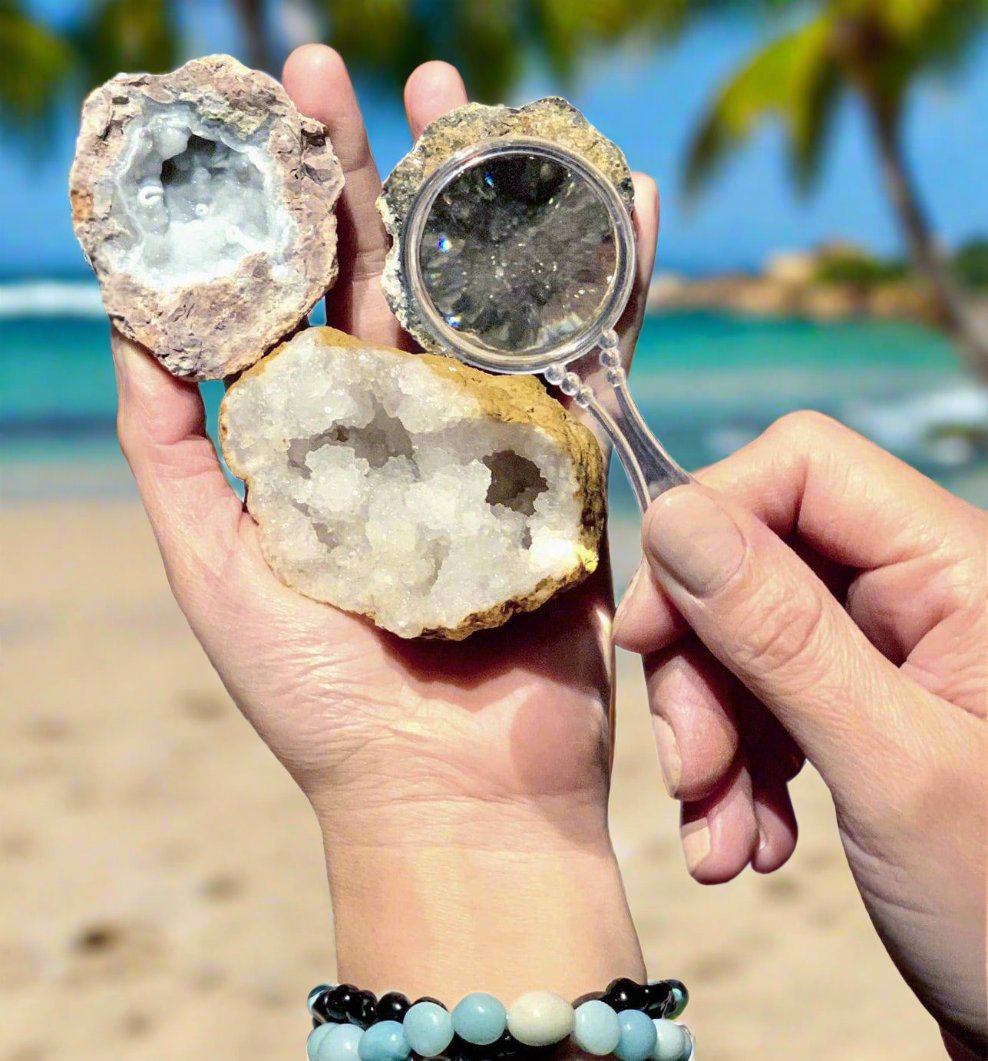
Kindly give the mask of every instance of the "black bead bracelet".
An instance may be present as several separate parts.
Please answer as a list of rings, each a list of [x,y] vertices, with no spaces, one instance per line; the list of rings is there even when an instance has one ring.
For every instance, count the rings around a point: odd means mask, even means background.
[[[349,1023],[365,1028],[384,1020],[402,1021],[410,1006],[423,1002],[430,1002],[449,1010],[447,1006],[436,998],[425,996],[411,1001],[402,992],[390,991],[378,998],[371,992],[349,984],[321,985],[310,991],[308,1005],[315,1026],[324,1023]],[[685,986],[680,980],[670,979],[640,984],[629,978],[617,978],[602,992],[589,992],[572,1001],[574,1009],[587,1001],[601,1000],[618,1012],[631,1009],[642,1011],[654,1019],[678,1016],[685,1008],[689,996]]]

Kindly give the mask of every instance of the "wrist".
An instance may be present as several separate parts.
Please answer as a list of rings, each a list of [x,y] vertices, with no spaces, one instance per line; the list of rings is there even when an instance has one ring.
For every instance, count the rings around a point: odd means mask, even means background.
[[[596,806],[559,808],[486,804],[469,803],[404,807],[404,812],[361,828],[335,826],[323,830],[335,921],[339,979],[376,991],[397,989],[411,996],[430,995],[452,1002],[472,990],[488,990],[508,1002],[522,992],[538,986],[571,998],[602,987],[619,975],[642,976],[642,958],[607,831],[604,810]]]

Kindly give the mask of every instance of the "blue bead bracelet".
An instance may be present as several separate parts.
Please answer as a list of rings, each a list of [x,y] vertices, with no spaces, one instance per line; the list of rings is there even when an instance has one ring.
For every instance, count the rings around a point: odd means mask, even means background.
[[[686,1026],[675,1022],[687,1005],[689,995],[681,981],[665,980],[639,984],[625,977],[612,981],[605,991],[585,995],[571,1003],[549,991],[531,991],[520,996],[508,1007],[488,993],[475,992],[463,997],[451,1011],[439,1000],[427,997],[412,1001],[397,991],[379,997],[348,984],[318,986],[309,993],[308,1006],[314,1025],[307,1043],[308,1061],[404,1061],[412,1057],[453,1061],[522,1061],[548,1057],[556,1045],[570,1038],[580,1050],[599,1057],[614,1056],[621,1061],[695,1061],[694,1038]]]

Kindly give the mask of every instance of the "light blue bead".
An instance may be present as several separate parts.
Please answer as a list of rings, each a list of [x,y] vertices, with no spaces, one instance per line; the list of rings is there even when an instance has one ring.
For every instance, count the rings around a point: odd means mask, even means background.
[[[442,1054],[453,1039],[454,1029],[451,1016],[443,1007],[433,1002],[426,1001],[413,1004],[405,1014],[403,1025],[406,1037],[413,1051],[424,1057],[434,1057]]]
[[[652,1019],[641,1010],[622,1010],[618,1015],[620,1027],[620,1041],[614,1053],[622,1061],[643,1061],[651,1055],[656,1043],[657,1034]]]
[[[501,1002],[492,995],[481,992],[475,992],[464,997],[456,1006],[451,1014],[452,1024],[455,1032],[466,1041],[478,1045],[488,1045],[496,1041],[505,1032],[507,1016],[505,1008]]]
[[[321,1025],[313,1030],[308,1037],[306,1045],[308,1061],[316,1061],[319,1049],[321,1045],[326,1038],[338,1025],[331,1023]]]
[[[653,1023],[657,1033],[655,1046],[651,1056],[656,1061],[687,1061],[692,1051],[690,1038],[683,1027],[667,1019],[654,1019]]]
[[[359,1061],[403,1061],[409,1056],[411,1049],[401,1023],[391,1020],[384,1020],[372,1025],[366,1029],[359,1043]]]
[[[358,1061],[359,1055],[359,1046],[364,1033],[362,1029],[352,1024],[323,1025],[332,1030],[319,1041],[317,1050],[311,1061]]]
[[[600,1000],[590,1000],[577,1007],[572,1038],[576,1045],[585,1052],[599,1056],[611,1055],[616,1050],[621,1038],[621,1026],[616,1012],[611,1006]]]

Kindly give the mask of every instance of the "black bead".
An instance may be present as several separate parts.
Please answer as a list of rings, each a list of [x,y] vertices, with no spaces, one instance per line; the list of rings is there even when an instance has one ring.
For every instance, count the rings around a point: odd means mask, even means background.
[[[375,995],[371,992],[358,990],[351,994],[346,1010],[346,1019],[351,1023],[364,1029],[374,1022],[377,1000]]]
[[[489,1048],[467,1042],[455,1033],[443,1056],[450,1061],[479,1061],[481,1052]]]
[[[645,1002],[643,1008],[645,1013],[652,1018],[662,1018],[673,1008],[674,1002],[672,987],[666,981],[660,981],[645,986]]]
[[[679,990],[681,997],[681,1002],[679,1010],[680,1014],[686,1007],[689,1000],[689,992],[682,981],[675,979],[669,979],[665,981],[669,986],[671,990]],[[675,996],[673,996],[670,1001],[669,1007],[670,1011],[674,1011],[676,1007]]]
[[[359,990],[352,984],[342,984],[333,988],[316,1000],[313,1006],[313,1014],[320,1017],[326,1022],[343,1023],[348,1020],[348,1008],[352,998]]]
[[[604,992],[600,991],[593,991],[584,994],[573,1000],[572,1004],[574,1009],[588,1001],[599,1000],[604,997]]]
[[[515,1058],[527,1048],[519,1042],[506,1030],[499,1039],[489,1046],[485,1048],[491,1058],[498,1059]]]
[[[519,1044],[520,1050],[512,1056],[512,1061],[549,1061],[556,1056],[557,1050],[560,1044],[552,1044],[544,1046],[527,1046],[523,1044]]]
[[[629,1009],[641,1010],[645,1002],[645,988],[628,978],[619,978],[612,981],[607,988],[603,1000],[618,1012]]]
[[[443,1010],[448,1010],[448,1008],[443,1002],[436,998],[429,996],[422,996],[414,1001],[411,1005],[415,1005],[421,1002],[430,1002],[440,1006]]]
[[[410,1006],[410,1002],[406,996],[398,992],[388,992],[380,997],[376,1006],[376,1021],[392,1020],[401,1023]]]

